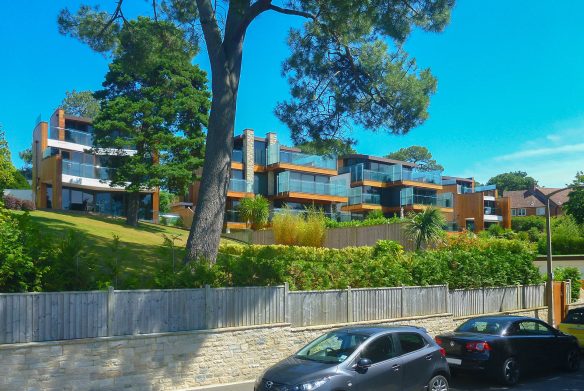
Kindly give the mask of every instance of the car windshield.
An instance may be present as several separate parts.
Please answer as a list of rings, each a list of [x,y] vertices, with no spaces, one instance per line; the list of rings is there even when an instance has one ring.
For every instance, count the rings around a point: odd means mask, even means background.
[[[473,319],[469,320],[458,327],[455,331],[460,332],[464,332],[495,335],[500,335],[503,330],[506,323],[499,319],[486,319]]]
[[[584,312],[580,311],[569,311],[565,319],[562,323],[575,324],[583,324],[584,326]]]
[[[296,355],[297,358],[328,363],[340,363],[346,360],[368,337],[367,335],[357,334],[339,331],[326,334],[318,338],[299,351]]]

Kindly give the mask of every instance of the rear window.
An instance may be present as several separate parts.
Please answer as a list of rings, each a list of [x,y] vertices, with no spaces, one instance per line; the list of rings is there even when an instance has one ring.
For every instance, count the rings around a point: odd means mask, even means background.
[[[580,311],[569,311],[565,319],[562,323],[575,324],[584,324],[584,312]]]
[[[465,332],[483,334],[496,335],[500,335],[504,329],[505,323],[500,320],[496,319],[471,319],[464,323],[455,330],[461,332]]]

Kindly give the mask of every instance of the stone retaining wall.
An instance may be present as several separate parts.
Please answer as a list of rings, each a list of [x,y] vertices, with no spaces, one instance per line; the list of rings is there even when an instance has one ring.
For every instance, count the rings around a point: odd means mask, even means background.
[[[0,390],[14,391],[19,390],[41,391],[58,390],[175,390],[213,384],[238,382],[253,379],[269,366],[300,349],[304,345],[324,332],[346,325],[334,325],[293,328],[288,324],[119,337],[5,345],[0,345]],[[438,315],[362,323],[358,325],[389,325],[404,324],[424,327],[433,335],[453,329],[468,318],[455,318],[450,314]],[[509,313],[547,318],[547,307]]]

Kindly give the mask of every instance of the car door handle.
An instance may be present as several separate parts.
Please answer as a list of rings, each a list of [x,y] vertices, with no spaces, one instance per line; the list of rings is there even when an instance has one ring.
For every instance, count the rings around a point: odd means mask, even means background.
[[[425,359],[428,360],[432,360],[432,356],[433,355],[429,354],[425,356]]]
[[[398,364],[394,364],[392,367],[393,370],[395,371],[399,371],[399,370],[401,366]]]

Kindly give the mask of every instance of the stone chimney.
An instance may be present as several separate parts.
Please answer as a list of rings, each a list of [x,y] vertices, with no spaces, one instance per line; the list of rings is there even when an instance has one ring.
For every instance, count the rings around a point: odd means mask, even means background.
[[[255,159],[254,144],[255,138],[253,129],[244,129],[243,146],[243,152],[244,174],[245,180],[249,183],[253,183],[254,179],[254,169]]]

